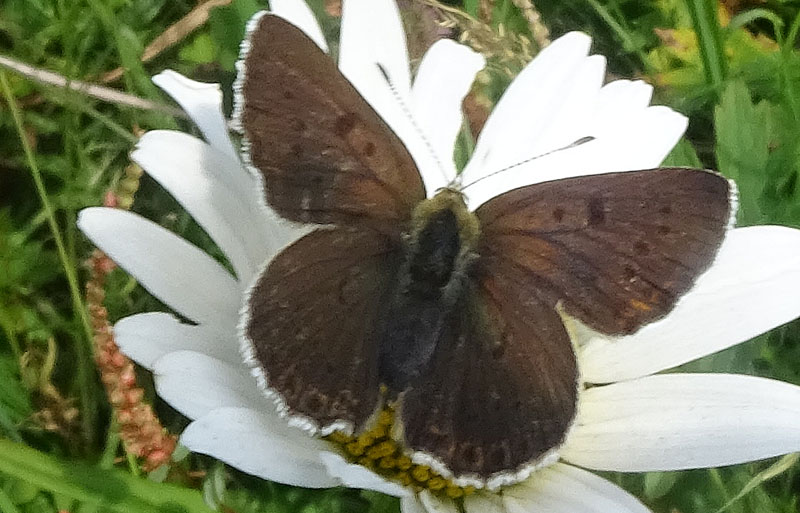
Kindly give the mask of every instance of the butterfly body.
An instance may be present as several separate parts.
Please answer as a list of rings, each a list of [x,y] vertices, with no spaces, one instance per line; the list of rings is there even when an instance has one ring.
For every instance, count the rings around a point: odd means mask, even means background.
[[[668,314],[714,258],[735,213],[733,185],[716,173],[682,168],[664,168],[568,178],[507,189],[470,212],[460,191],[446,188],[428,198],[419,170],[401,141],[318,47],[296,27],[275,16],[264,16],[254,22],[242,59],[240,118],[252,171],[261,179],[266,205],[286,220],[307,225],[310,231],[276,255],[250,288],[242,321],[244,346],[257,376],[289,421],[315,434],[362,432],[388,400],[395,403],[400,428],[395,435],[410,456],[458,484],[492,488],[519,481],[559,449],[576,417],[580,384],[576,353],[561,317],[567,314],[604,335],[626,335]]]
[[[444,189],[431,199],[421,202],[413,212],[409,230],[402,238],[401,259],[393,285],[384,303],[386,307],[379,322],[382,326],[380,341],[380,375],[382,383],[395,393],[401,392],[423,373],[443,332],[452,322],[453,311],[465,293],[472,268],[477,258],[476,247],[479,230],[478,220],[467,208],[462,195],[456,190]]]

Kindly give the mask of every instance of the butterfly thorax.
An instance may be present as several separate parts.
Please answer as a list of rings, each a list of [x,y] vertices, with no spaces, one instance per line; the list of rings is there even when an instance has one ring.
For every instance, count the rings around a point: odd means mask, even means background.
[[[415,208],[408,233],[404,236],[403,259],[396,276],[396,285],[387,301],[382,320],[382,335],[380,339],[380,371],[382,380],[393,392],[400,393],[423,373],[443,331],[448,328],[451,314],[464,294],[470,270],[477,257],[475,250],[480,232],[478,220],[467,208],[460,193],[450,189],[444,189],[432,198],[424,201]]]

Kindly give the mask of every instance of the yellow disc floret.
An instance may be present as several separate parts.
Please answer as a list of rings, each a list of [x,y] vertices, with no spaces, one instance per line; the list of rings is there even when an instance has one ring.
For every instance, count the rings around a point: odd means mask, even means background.
[[[343,455],[350,461],[368,468],[387,479],[413,488],[418,491],[428,490],[433,493],[455,499],[474,493],[475,488],[470,486],[464,487],[456,485],[427,466],[413,463],[410,457],[405,454],[402,444],[390,437],[394,423],[394,409],[390,406],[385,406],[383,410],[378,414],[373,426],[355,436],[347,435],[340,432],[335,432],[327,436],[327,440],[341,447]]]

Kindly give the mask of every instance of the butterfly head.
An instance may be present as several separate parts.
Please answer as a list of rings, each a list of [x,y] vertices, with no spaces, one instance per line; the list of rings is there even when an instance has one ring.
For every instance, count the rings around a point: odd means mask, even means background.
[[[419,203],[412,213],[410,235],[415,239],[428,227],[433,219],[445,216],[452,217],[454,226],[457,232],[462,247],[474,248],[480,236],[480,224],[476,216],[467,208],[465,195],[460,191],[454,188],[447,187],[439,190],[434,196]]]
[[[447,287],[457,277],[463,275],[475,257],[475,251],[480,234],[480,226],[477,217],[467,209],[464,196],[459,191],[444,187],[434,197],[424,200],[417,205],[412,214],[410,228],[407,238],[407,262],[409,266],[409,277],[412,281],[436,291]]]

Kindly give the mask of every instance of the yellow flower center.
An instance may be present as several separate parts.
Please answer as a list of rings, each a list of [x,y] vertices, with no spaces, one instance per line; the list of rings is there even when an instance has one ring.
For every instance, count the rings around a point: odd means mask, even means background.
[[[415,489],[417,491],[428,490],[438,495],[444,495],[454,500],[474,492],[475,488],[471,486],[462,487],[456,485],[427,466],[414,464],[409,456],[404,454],[403,446],[390,436],[394,422],[394,409],[390,406],[385,406],[378,416],[375,425],[356,436],[335,432],[325,438],[340,446],[345,457],[352,462],[367,468],[387,479]]]

